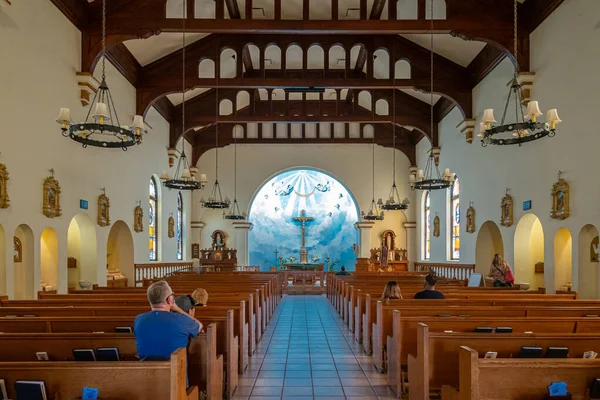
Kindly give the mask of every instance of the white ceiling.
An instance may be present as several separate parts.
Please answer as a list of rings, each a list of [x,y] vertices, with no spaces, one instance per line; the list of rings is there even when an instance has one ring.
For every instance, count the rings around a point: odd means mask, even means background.
[[[436,34],[434,37],[434,52],[464,67],[468,65],[485,46],[485,42],[473,41],[466,41],[457,37],[454,37],[449,34]],[[423,47],[429,50],[431,49],[431,37],[427,34],[403,34],[402,36]]]
[[[137,39],[124,42],[125,45],[141,65],[145,66],[177,50],[182,48],[182,33],[162,33],[159,35],[153,36],[147,39]],[[205,33],[186,33],[186,44],[188,45],[209,35]]]

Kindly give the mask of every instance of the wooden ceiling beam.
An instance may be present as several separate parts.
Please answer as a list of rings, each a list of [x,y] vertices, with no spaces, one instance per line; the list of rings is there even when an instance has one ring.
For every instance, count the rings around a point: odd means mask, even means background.
[[[123,43],[120,43],[115,46],[110,48],[107,52],[107,58],[120,73],[136,88],[138,84],[138,78],[142,67],[133,55]]]
[[[473,88],[479,84],[500,62],[506,58],[506,53],[494,46],[487,44],[471,62],[467,67],[471,85]]]

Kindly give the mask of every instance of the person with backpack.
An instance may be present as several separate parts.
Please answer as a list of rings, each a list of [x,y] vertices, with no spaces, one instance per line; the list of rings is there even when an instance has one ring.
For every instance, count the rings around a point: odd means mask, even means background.
[[[489,275],[493,280],[493,287],[512,287],[514,283],[514,277],[510,265],[505,261],[502,258],[499,254],[495,254],[491,265]]]

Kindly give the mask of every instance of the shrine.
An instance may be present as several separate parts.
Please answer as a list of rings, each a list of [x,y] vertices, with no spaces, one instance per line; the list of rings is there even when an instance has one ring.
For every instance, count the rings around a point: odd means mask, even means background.
[[[380,246],[376,248],[370,249],[370,257],[367,259],[360,259],[361,261],[357,260],[357,271],[360,270],[375,272],[387,272],[408,271],[408,262],[407,251],[408,250],[396,247],[396,234],[391,230],[387,230],[382,233]]]
[[[233,270],[237,265],[237,250],[227,247],[227,237],[226,233],[220,230],[215,230],[211,236],[212,242],[211,247],[199,250],[198,253],[200,264],[204,267],[214,267],[221,270]]]

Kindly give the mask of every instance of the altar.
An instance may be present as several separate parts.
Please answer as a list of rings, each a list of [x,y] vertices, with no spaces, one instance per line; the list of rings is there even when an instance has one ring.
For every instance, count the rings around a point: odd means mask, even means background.
[[[296,263],[294,264],[284,264],[285,270],[300,271],[324,271],[324,264]]]
[[[381,238],[381,245],[377,248],[370,249],[370,257],[367,259],[363,259],[357,260],[357,271],[364,272],[391,272],[408,271],[408,263],[407,251],[406,249],[396,248],[396,236],[394,232],[390,230],[383,231]]]

